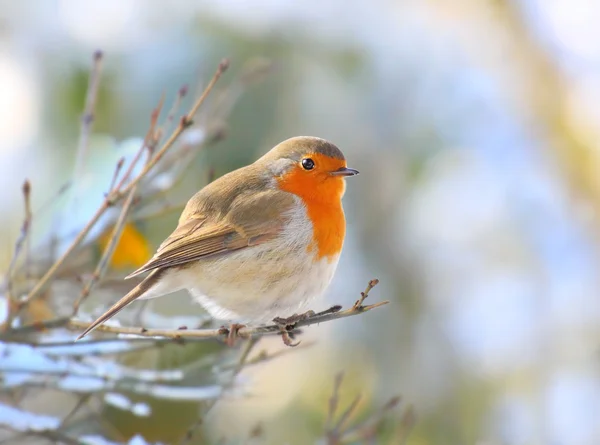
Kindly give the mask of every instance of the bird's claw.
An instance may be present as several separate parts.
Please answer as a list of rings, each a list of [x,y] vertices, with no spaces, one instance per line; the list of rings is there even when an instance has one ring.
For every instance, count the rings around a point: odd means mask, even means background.
[[[274,323],[280,326],[290,327],[294,327],[297,322],[307,319],[315,315],[315,311],[310,310],[301,314],[295,314],[289,317],[285,318],[279,317],[275,317],[273,320]]]
[[[242,324],[233,323],[228,326],[230,327],[221,326],[219,331],[222,335],[226,335],[225,343],[227,346],[232,347],[235,345],[235,340],[240,336],[238,331],[246,326]]]

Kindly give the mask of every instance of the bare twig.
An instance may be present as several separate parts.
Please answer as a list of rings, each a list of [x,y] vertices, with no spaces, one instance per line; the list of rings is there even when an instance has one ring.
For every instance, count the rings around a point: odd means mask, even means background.
[[[223,73],[225,72],[229,65],[228,60],[223,60],[220,64],[215,74],[202,94],[192,106],[189,112],[181,118],[180,122],[174,131],[161,148],[155,155],[146,165],[140,174],[125,187],[119,194],[121,196],[125,194],[141,180],[162,158],[166,152],[183,132],[192,125],[192,120],[200,106],[204,103],[206,99]]]
[[[7,274],[7,286],[9,293],[11,290],[11,283],[12,275],[25,245],[26,247],[26,254],[28,257],[29,252],[27,252],[28,248],[32,222],[31,199],[31,183],[26,179],[23,184],[22,189],[24,204],[24,210],[25,214],[21,229],[20,235],[15,244],[15,248],[10,262]]]
[[[93,63],[89,78],[83,114],[81,118],[79,139],[77,149],[77,154],[75,170],[75,176],[76,180],[81,176],[89,146],[89,142],[95,118],[95,109],[98,93],[102,68],[103,53],[100,51],[96,51],[93,56]]]
[[[120,214],[111,234],[110,241],[106,247],[102,256],[92,276],[82,291],[79,297],[75,302],[73,306],[73,316],[76,315],[82,302],[88,297],[93,287],[103,276],[106,271],[107,267],[117,245],[121,238],[123,229],[127,220],[127,216],[132,204],[136,189],[134,186],[131,190],[123,206]]]
[[[113,190],[116,195],[124,186],[127,181],[128,181],[146,149],[150,152],[149,160],[156,144],[158,143],[157,132],[158,119],[162,110],[164,103],[164,96],[162,96],[157,106],[152,110],[150,118],[150,125],[145,137],[140,147],[134,156],[123,176],[122,176],[117,185]]]
[[[259,341],[259,338],[251,338],[246,342],[231,376],[228,383],[223,386],[223,391],[228,390],[233,384],[237,376],[246,365],[250,353]],[[185,445],[191,443],[195,433],[202,424],[204,419],[217,403],[220,398],[215,398],[207,402],[204,413],[197,420],[188,430],[179,445]]]
[[[125,157],[121,157],[117,163],[113,175],[110,185],[108,189],[108,193],[111,193],[115,188],[118,177],[123,166],[125,161]]]
[[[359,393],[348,406],[341,415],[333,429],[333,431],[338,435],[344,428],[346,423],[351,417],[358,406],[361,399],[361,395]]]
[[[376,443],[377,435],[381,430],[382,424],[385,416],[400,403],[400,397],[393,397],[381,408],[372,413],[369,417],[352,425],[347,425],[355,412],[361,399],[361,394],[357,395],[340,416],[334,425],[334,421],[339,403],[339,395],[343,377],[343,373],[339,372],[335,377],[333,389],[331,397],[329,401],[328,414],[324,428],[324,439],[327,445],[337,445],[360,442],[361,443]],[[405,440],[414,423],[414,413],[411,406],[404,413],[401,419],[402,426],[395,436],[403,441]],[[392,442],[395,443],[404,443],[402,442]]]
[[[396,396],[387,401],[385,405],[378,410],[374,411],[368,418],[341,432],[339,438],[340,442],[351,443],[358,441],[365,441],[370,439],[374,439],[377,434],[381,429],[385,416],[399,405],[401,400],[400,396]],[[408,430],[404,432],[408,435]]]
[[[184,85],[179,89],[175,100],[167,116],[165,121],[161,127],[161,131],[164,131],[164,129],[173,123],[175,116],[181,105],[183,98],[187,95],[188,89],[188,85]]]
[[[362,305],[364,301],[368,296],[370,291],[378,284],[379,284],[379,280],[377,279],[373,279],[371,280],[370,280],[364,292],[361,292],[361,298],[354,303],[353,309],[360,311],[364,309]]]
[[[10,281],[19,257],[28,238],[30,233],[32,220],[31,203],[30,194],[31,196],[31,185],[29,181],[25,180],[22,187],[22,190],[24,202],[25,214],[19,238],[17,240],[15,247],[9,266],[7,277],[7,286],[10,292]]]
[[[28,296],[18,304],[19,308],[19,311],[23,310],[28,304],[42,292],[66,260],[72,253],[78,245],[82,242],[104,213],[110,206],[109,202],[105,200],[87,224],[79,233],[68,248],[66,250],[53,264],[44,275],[36,284],[33,289],[29,292]]]
[[[344,375],[342,371],[335,375],[334,382],[333,391],[329,401],[328,410],[328,414],[325,425],[325,429],[326,431],[330,430],[333,424],[333,420],[338,407],[339,399],[339,392]]]
[[[79,395],[78,399],[71,410],[62,418],[60,426],[63,427],[69,423],[74,417],[87,403],[94,395],[94,393],[84,393]]]
[[[251,359],[246,359],[244,367],[245,368],[258,364],[270,361],[283,355],[286,355],[297,349],[285,348],[286,349],[281,349],[271,353],[268,353],[264,350],[260,352]],[[313,346],[316,342],[303,342],[298,348],[304,349],[308,347]],[[229,365],[223,366],[219,368],[222,371],[233,369],[238,365],[237,363]]]
[[[390,445],[398,445],[405,444],[410,433],[416,424],[417,420],[417,417],[413,406],[411,404],[404,412],[402,416],[396,426],[395,430],[390,439]]]
[[[13,273],[25,245],[26,257],[25,263],[28,275],[29,271],[30,245],[30,237],[32,220],[31,201],[31,185],[29,181],[25,180],[22,187],[23,198],[24,200],[25,214],[19,237],[16,242],[15,247],[6,276],[7,310],[7,320],[4,326],[5,329],[10,329],[16,310],[16,304],[15,297],[12,292],[12,287]]]
[[[115,204],[132,190],[160,160],[177,139],[192,123],[192,119],[218,80],[228,67],[228,62],[225,60],[220,63],[216,72],[211,81],[201,96],[195,102],[186,116],[182,117],[180,123],[160,149],[146,164],[140,173],[126,185],[124,184],[127,174],[122,178],[119,184],[105,199],[94,215],[91,219],[76,237],[71,244],[63,254],[49,269],[29,293],[27,297],[18,304],[18,312],[25,308],[29,303],[42,292],[66,260],[87,235],[91,229],[95,225],[106,210]],[[152,124],[154,126],[156,122],[156,118],[153,115]],[[132,166],[136,160],[133,160],[128,172],[132,170]]]

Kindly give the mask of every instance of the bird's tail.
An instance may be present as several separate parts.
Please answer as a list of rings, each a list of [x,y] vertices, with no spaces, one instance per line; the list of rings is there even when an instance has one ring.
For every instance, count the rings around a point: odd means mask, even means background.
[[[75,342],[81,339],[86,335],[111,318],[132,302],[140,297],[154,286],[162,274],[162,270],[156,269],[149,274],[145,279],[124,296],[97,319],[80,335],[76,338]]]

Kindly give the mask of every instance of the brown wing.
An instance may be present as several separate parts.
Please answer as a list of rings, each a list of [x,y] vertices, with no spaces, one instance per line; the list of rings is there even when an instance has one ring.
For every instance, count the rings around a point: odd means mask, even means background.
[[[154,269],[176,266],[200,259],[214,254],[223,254],[263,243],[277,236],[281,231],[286,220],[288,214],[295,202],[293,195],[280,191],[270,190],[256,193],[251,197],[241,195],[232,202],[228,212],[223,218],[216,220],[202,213],[188,212],[186,217],[175,230],[159,247],[156,253],[150,261],[127,277],[129,278]]]

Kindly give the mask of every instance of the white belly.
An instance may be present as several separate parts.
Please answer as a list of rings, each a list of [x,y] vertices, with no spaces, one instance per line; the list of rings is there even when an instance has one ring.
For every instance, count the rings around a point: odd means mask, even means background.
[[[330,283],[337,267],[339,256],[316,259],[316,248],[309,252],[307,247],[312,241],[312,227],[303,207],[299,207],[279,238],[260,245],[243,249],[226,255],[218,259],[201,260],[189,268],[182,270],[171,269],[166,273],[158,287],[172,291],[185,287],[199,303],[216,319],[244,323],[260,324],[269,322],[276,317],[287,317],[308,309],[307,305],[316,298],[322,295]]]

